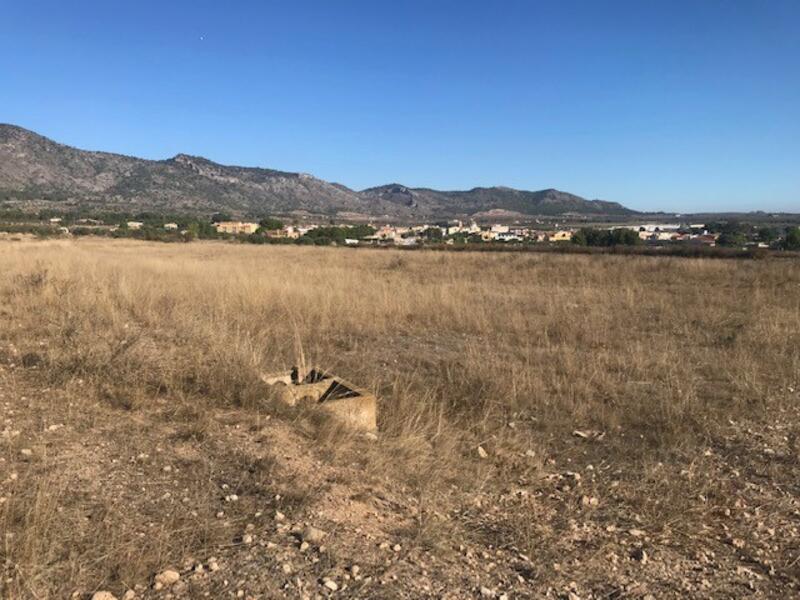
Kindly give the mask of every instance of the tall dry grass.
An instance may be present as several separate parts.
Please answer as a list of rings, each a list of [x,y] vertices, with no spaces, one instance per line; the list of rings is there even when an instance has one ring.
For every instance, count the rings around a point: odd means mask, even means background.
[[[41,359],[41,372],[50,385],[64,386],[82,379],[99,400],[123,411],[147,411],[156,401],[199,418],[192,435],[203,436],[203,406],[260,407],[267,396],[259,374],[292,366],[301,347],[307,363],[322,366],[376,391],[381,399],[379,418],[385,449],[367,456],[367,466],[407,482],[423,504],[451,483],[481,485],[503,473],[488,474],[474,457],[478,443],[496,454],[536,446],[551,454],[574,428],[608,432],[605,458],[633,463],[658,460],[701,443],[731,419],[758,418],[782,407],[800,372],[800,263],[793,261],[723,261],[649,257],[372,251],[298,247],[257,247],[217,244],[170,245],[85,240],[0,244],[0,341]],[[318,432],[335,454],[339,432]],[[420,520],[420,536],[433,524]],[[524,433],[508,424],[529,423]]]
[[[382,429],[389,432],[440,430],[446,424],[473,431],[491,427],[519,411],[534,416],[548,429],[578,426],[609,430],[620,427],[640,434],[654,448],[700,435],[721,416],[766,409],[781,401],[783,388],[796,382],[800,364],[800,264],[787,261],[725,261],[612,257],[377,252],[308,248],[256,248],[217,244],[176,246],[87,241],[79,243],[4,244],[0,256],[0,283],[6,340],[44,355],[47,373],[56,382],[80,377],[93,383],[99,395],[124,408],[142,407],[155,395],[237,406],[256,404],[264,396],[258,373],[288,367],[296,360],[298,340],[308,362],[329,368],[382,393]]]

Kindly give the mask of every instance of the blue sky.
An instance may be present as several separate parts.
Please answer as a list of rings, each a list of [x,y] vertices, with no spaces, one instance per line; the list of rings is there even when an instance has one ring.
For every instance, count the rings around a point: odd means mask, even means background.
[[[70,145],[159,159],[184,151],[220,162],[308,172],[358,189],[390,182],[446,189],[501,185],[527,189],[560,188],[586,197],[615,200],[641,210],[800,210],[800,4],[797,0],[725,1],[482,1],[152,2],[4,0],[0,6],[0,121],[18,124]]]

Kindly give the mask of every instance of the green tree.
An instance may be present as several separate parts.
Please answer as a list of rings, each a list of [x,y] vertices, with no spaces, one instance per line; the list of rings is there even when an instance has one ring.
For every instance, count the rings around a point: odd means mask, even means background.
[[[775,228],[769,227],[761,227],[758,231],[757,235],[759,240],[766,243],[770,243],[776,240],[779,236],[779,232]]]
[[[622,245],[628,246],[639,245],[641,241],[636,231],[625,228],[620,228],[612,230],[600,230],[588,227],[581,229],[573,235],[572,242],[577,245],[606,247]]]
[[[227,221],[232,221],[232,216],[226,213],[219,212],[215,213],[211,216],[211,223],[215,223]]]
[[[268,217],[259,221],[260,229],[267,230],[278,230],[284,228],[284,223],[277,219]]]
[[[581,229],[575,233],[572,237],[571,242],[576,245],[584,246],[588,246],[588,241],[585,229]]]
[[[443,238],[442,229],[439,227],[429,227],[422,231],[422,235],[423,239],[436,242],[440,242]]]
[[[200,227],[197,222],[193,222],[188,225],[186,231],[185,238],[189,241],[193,240],[198,238],[200,234]]]
[[[610,241],[609,245],[622,245],[631,246],[638,245],[641,241],[636,231],[626,228],[618,228],[609,232],[610,237]]]
[[[357,225],[350,227],[343,227],[333,226],[319,227],[309,231],[298,239],[298,243],[305,244],[328,245],[332,243],[344,243],[345,239],[362,239],[375,233],[375,229],[367,225]]]
[[[363,225],[357,225],[346,229],[346,238],[355,239],[362,239],[366,237],[374,235],[375,229],[371,226],[361,224]]]
[[[744,246],[746,242],[746,238],[744,234],[739,232],[723,232],[717,240],[717,245],[725,247],[739,247]]]
[[[800,251],[800,227],[795,227],[789,229],[786,234],[783,244],[784,249],[789,250],[796,251]]]

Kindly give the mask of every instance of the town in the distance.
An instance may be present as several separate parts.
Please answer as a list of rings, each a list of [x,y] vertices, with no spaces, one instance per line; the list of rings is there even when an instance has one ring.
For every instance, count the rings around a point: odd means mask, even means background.
[[[298,244],[358,246],[391,246],[407,248],[439,246],[482,246],[488,248],[547,246],[552,247],[576,246],[599,247],[639,246],[655,248],[714,248],[800,250],[800,225],[793,220],[741,220],[734,218],[703,221],[672,219],[666,222],[641,220],[622,223],[584,224],[563,219],[545,218],[513,223],[481,223],[474,220],[453,220],[419,224],[339,223],[332,221],[285,218],[237,219],[221,212],[207,217],[163,215],[155,213],[142,213],[137,215],[101,214],[89,216],[41,211],[37,214],[5,210],[0,219],[0,235],[31,234],[41,237],[60,236],[99,236],[169,241],[190,241],[196,239],[226,239],[257,244]]]

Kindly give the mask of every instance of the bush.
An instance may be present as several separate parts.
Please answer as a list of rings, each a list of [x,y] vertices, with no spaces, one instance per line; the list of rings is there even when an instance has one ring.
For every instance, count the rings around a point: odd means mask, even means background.
[[[783,248],[786,250],[790,250],[795,251],[800,250],[800,227],[795,227],[788,230],[785,238],[783,244]]]
[[[759,241],[766,243],[771,243],[775,241],[779,236],[779,231],[772,227],[761,227],[758,231],[758,237]]]
[[[268,217],[261,220],[259,222],[261,229],[270,231],[279,230],[284,227],[284,223],[280,220]]]
[[[334,243],[344,244],[345,239],[362,239],[370,235],[374,234],[375,230],[371,226],[365,225],[359,225],[350,227],[338,227],[334,226],[326,227],[319,227],[308,232],[296,241],[303,244],[328,245]]]
[[[642,243],[637,232],[626,228],[622,228],[610,230],[600,230],[592,228],[581,228],[572,238],[572,242],[577,245],[586,246],[611,247],[612,246],[634,246]]]
[[[740,247],[745,245],[747,240],[744,234],[739,232],[723,232],[717,240],[717,245],[725,247]]]

